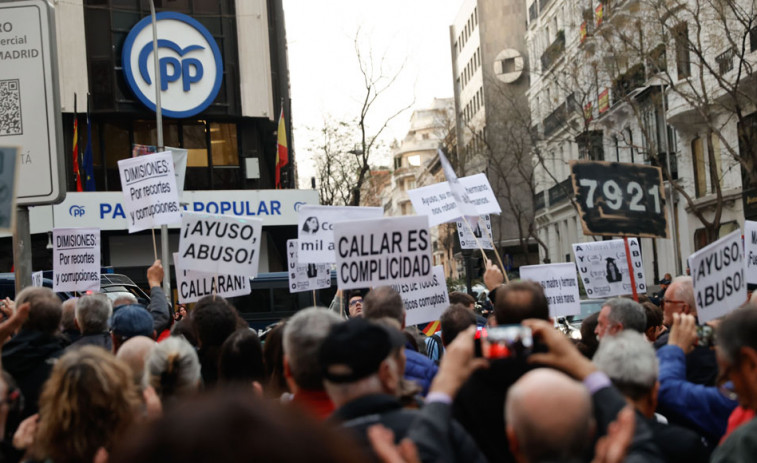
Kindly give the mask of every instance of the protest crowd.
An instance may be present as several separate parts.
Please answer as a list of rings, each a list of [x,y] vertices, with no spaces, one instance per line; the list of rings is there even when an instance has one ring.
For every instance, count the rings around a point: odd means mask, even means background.
[[[222,296],[205,296],[190,309],[180,306],[174,315],[160,285],[164,270],[158,260],[147,271],[152,300],[146,308],[130,298],[112,301],[97,292],[62,302],[49,288],[29,287],[3,303],[0,422],[3,461],[76,462],[346,461],[417,462],[744,462],[757,460],[757,305],[748,303],[711,323],[715,333],[714,346],[703,343],[697,332],[697,314],[691,277],[681,276],[668,281],[659,306],[642,296],[642,304],[625,297],[607,299],[598,313],[584,321],[578,343],[555,328],[542,285],[524,279],[505,283],[501,270],[489,263],[484,278],[494,312],[487,319],[476,313],[474,298],[454,292],[440,319],[440,332],[428,337],[405,323],[407,314],[401,295],[390,286],[339,292],[331,308],[310,307],[279,323],[261,340]],[[505,326],[532,337],[531,350],[499,345],[493,334]]]

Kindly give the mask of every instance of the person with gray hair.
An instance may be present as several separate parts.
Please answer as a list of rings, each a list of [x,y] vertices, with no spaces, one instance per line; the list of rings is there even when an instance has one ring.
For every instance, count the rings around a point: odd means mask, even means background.
[[[709,452],[702,442],[702,438],[695,432],[686,428],[660,422],[655,414],[660,386],[658,379],[658,360],[654,348],[642,334],[627,330],[607,337],[601,342],[592,362],[611,379],[613,384],[635,408],[637,420],[644,420],[652,431],[653,439],[668,462],[708,462]]]
[[[75,342],[81,337],[81,333],[77,326],[75,320],[75,311],[77,298],[71,298],[66,300],[62,304],[62,315],[60,325],[60,330],[62,334],[67,340],[69,344]]]
[[[122,293],[117,298],[112,301],[113,308],[115,309],[121,306],[126,305],[138,304],[139,303],[137,299],[133,294],[127,293]]]
[[[541,368],[527,373],[511,386],[507,396],[505,408],[506,435],[516,461],[530,463],[547,461],[580,462],[591,445],[595,430],[591,397],[587,388],[579,382],[556,370]]]
[[[599,313],[597,325],[595,329],[595,333],[600,341],[607,335],[614,335],[621,331],[628,329],[642,333],[646,331],[646,314],[643,307],[638,303],[630,299],[624,298],[613,298],[606,301]]]
[[[67,350],[75,349],[87,345],[94,345],[112,352],[112,342],[109,330],[109,322],[112,312],[112,306],[108,297],[103,293],[96,293],[77,298],[75,309],[75,323],[81,333],[81,337],[70,345]]]
[[[341,322],[340,318],[333,312],[319,308],[313,307],[300,311],[288,320],[283,332],[284,368],[284,375],[290,390],[293,394],[293,402],[320,418],[326,418],[333,412],[334,406],[324,388],[319,354],[321,346],[333,326]]]
[[[201,382],[201,369],[198,355],[194,347],[181,337],[169,337],[153,348],[146,362],[143,383],[143,387],[152,387],[160,398],[164,408],[170,406],[180,398],[198,392]]]

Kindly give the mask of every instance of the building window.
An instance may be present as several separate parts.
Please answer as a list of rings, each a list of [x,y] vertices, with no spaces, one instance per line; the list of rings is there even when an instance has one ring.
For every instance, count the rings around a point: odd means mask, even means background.
[[[695,184],[695,191],[696,197],[701,197],[705,195],[707,186],[703,142],[700,136],[691,141],[691,147]]]
[[[595,161],[604,161],[603,142],[603,135],[602,131],[590,131],[580,134],[575,140],[579,148],[579,157],[582,159],[587,159]]]
[[[678,79],[683,79],[691,76],[691,62],[687,23],[680,23],[673,29],[676,51],[676,62]]]
[[[710,184],[711,192],[715,192],[722,184],[721,180],[722,176],[721,157],[721,153],[719,137],[714,133],[710,135],[713,152],[712,158],[715,162],[715,164],[710,166]]]

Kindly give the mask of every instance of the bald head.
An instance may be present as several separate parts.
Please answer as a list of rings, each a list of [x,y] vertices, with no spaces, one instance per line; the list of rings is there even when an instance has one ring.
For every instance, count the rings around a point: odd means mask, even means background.
[[[144,367],[146,360],[153,349],[157,344],[153,339],[143,336],[134,336],[123,343],[117,353],[116,357],[126,363],[129,367],[132,373],[133,380],[136,385],[141,386],[144,372]]]
[[[560,461],[582,456],[589,445],[594,431],[594,424],[590,394],[582,384],[555,370],[543,368],[529,372],[519,379],[508,391],[505,412],[507,427],[507,435],[513,454],[520,456],[520,461],[532,462],[549,460]]]
[[[674,279],[666,291],[664,298],[664,303],[662,307],[664,316],[663,323],[669,326],[672,325],[674,313],[679,313],[690,314],[696,316],[696,309],[693,285],[693,279],[689,276],[679,276]]]

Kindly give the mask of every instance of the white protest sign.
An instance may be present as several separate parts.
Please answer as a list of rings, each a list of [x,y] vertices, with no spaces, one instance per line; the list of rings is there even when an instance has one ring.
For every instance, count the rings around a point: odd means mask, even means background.
[[[95,228],[59,228],[53,230],[53,291],[58,292],[79,291],[79,292],[100,290],[100,230]]]
[[[488,214],[500,214],[501,210],[500,206],[485,174],[481,173],[470,176],[459,178],[459,182],[463,187],[470,201],[475,207],[479,215]]]
[[[170,152],[162,152],[118,161],[118,165],[124,199],[124,210],[126,212],[129,234],[161,225],[167,225],[179,222],[181,217],[172,156]]]
[[[521,280],[531,280],[538,283],[543,287],[549,306],[550,317],[561,317],[580,313],[580,298],[575,263],[559,263],[554,264],[521,266],[519,270]]]
[[[252,278],[257,275],[262,234],[262,220],[234,216],[212,215],[183,212],[182,217],[179,248],[179,262],[184,270],[190,270],[217,275],[225,274],[244,276]]]
[[[338,287],[343,290],[396,284],[417,281],[430,275],[432,271],[431,242],[427,216],[404,216],[369,220],[338,222],[334,224],[334,240],[336,244],[336,268]]]
[[[32,286],[37,287],[42,287],[44,281],[43,274],[42,270],[37,272],[33,272],[32,275]]]
[[[466,192],[464,187],[460,182],[453,168],[441,150],[439,148],[438,154],[442,168],[449,184],[450,190],[456,202],[461,214],[472,216],[480,215],[481,214],[476,207],[470,200]]]
[[[493,244],[491,239],[492,233],[490,216],[488,214],[480,216],[467,217],[468,225],[463,219],[457,220],[457,228],[461,249],[479,249],[478,242],[483,249],[493,249]]]
[[[379,218],[383,216],[383,208],[374,207],[318,206],[302,205],[298,212],[298,243],[299,247],[298,257],[300,261],[311,263],[335,263],[334,248],[334,234],[333,227],[335,222],[351,220],[358,220]]]
[[[417,215],[426,215],[429,219],[429,226],[433,226],[453,221],[461,216],[461,214],[454,197],[451,192],[448,182],[442,182],[407,191],[408,196],[414,207]]]
[[[298,249],[297,240],[287,240],[287,251],[289,291],[291,293],[308,291],[330,287],[331,283],[330,264],[323,264],[301,263],[298,259]]]
[[[437,320],[450,304],[444,273],[444,269],[442,265],[433,266],[432,274],[416,281],[393,285],[393,288],[401,295],[406,311],[406,318],[405,322],[407,326],[415,325]]]
[[[745,266],[746,272],[746,282],[749,284],[757,284],[757,222],[753,221],[744,221],[744,236],[746,264]]]
[[[177,288],[179,299],[179,303],[191,303],[199,301],[202,297],[210,295],[216,295],[226,298],[251,294],[250,277],[241,275],[220,274],[218,275],[199,272],[191,270],[183,270],[178,253],[173,253],[173,257],[176,274]]]
[[[188,150],[186,149],[170,147],[165,148],[171,152],[174,166],[175,180],[176,181],[177,193],[180,198],[182,197],[184,189],[188,154]]]
[[[589,298],[608,298],[614,296],[626,295],[633,293],[624,242],[621,238],[616,240],[601,241],[573,244],[574,253],[581,278]],[[638,293],[645,293],[647,289],[639,242],[637,238],[628,238],[629,246],[636,285]]]
[[[734,310],[746,302],[746,283],[744,273],[744,259],[742,253],[741,231],[737,230],[689,256],[688,262],[693,282],[698,321],[704,323],[724,315]]]

